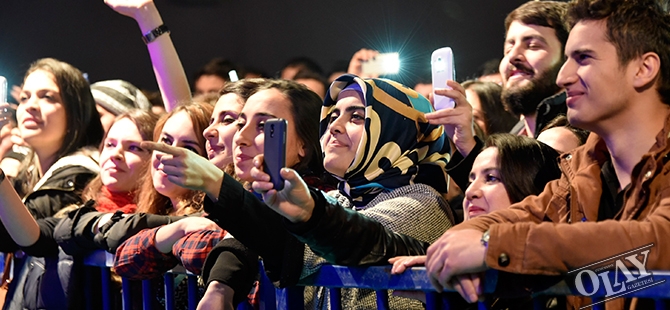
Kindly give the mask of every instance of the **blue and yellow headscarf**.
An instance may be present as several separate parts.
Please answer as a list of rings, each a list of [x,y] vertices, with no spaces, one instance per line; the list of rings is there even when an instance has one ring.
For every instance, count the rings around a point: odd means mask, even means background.
[[[402,186],[418,183],[430,185],[440,192],[447,192],[447,177],[445,169],[450,153],[450,146],[442,126],[430,125],[423,114],[434,111],[429,101],[413,90],[393,81],[384,79],[362,79],[353,75],[343,75],[336,79],[330,86],[321,111],[320,132],[322,138],[328,128],[330,116],[335,107],[339,93],[348,86],[355,83],[359,86],[364,99],[365,109],[365,128],[356,156],[339,184],[340,191],[349,196],[357,208],[364,208],[367,203],[380,193],[393,190]]]

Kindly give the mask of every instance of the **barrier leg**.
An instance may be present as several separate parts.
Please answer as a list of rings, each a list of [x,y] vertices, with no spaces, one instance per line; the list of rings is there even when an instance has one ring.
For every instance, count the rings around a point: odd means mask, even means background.
[[[164,276],[164,283],[165,305],[165,309],[168,310],[173,310],[175,309],[174,300],[174,275],[171,273],[166,273]]]
[[[188,309],[190,310],[194,310],[198,307],[197,306],[199,300],[197,282],[197,276],[193,275],[188,275],[187,282],[188,280]]]
[[[143,309],[146,310],[151,310],[153,296],[151,288],[151,281],[149,280],[143,280],[142,283],[142,297]]]
[[[122,278],[122,304],[123,310],[132,310],[131,295],[131,285],[130,281],[126,278]]]
[[[386,310],[390,309],[389,304],[388,291],[386,290],[375,290],[376,298],[377,309]]]

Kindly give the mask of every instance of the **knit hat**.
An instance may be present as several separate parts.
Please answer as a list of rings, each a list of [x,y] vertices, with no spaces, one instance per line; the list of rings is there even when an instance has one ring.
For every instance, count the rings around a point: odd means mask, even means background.
[[[100,81],[91,85],[91,91],[95,100],[95,102],[113,114],[118,115],[133,109],[139,109],[150,112],[151,104],[145,95],[136,87],[127,81],[121,80],[108,80],[106,81]]]

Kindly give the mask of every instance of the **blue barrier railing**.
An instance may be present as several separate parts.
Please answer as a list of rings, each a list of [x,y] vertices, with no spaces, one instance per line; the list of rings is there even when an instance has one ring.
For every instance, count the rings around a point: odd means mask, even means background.
[[[340,288],[357,288],[372,289],[377,293],[377,309],[389,309],[388,290],[422,291],[426,293],[426,309],[453,309],[451,302],[455,298],[461,298],[451,294],[437,293],[431,285],[425,267],[414,267],[398,275],[392,275],[390,266],[352,267],[324,265],[319,271],[308,278],[301,280],[296,287],[276,289],[262,271],[260,290],[260,309],[269,310],[300,309],[304,307],[303,286],[320,286],[328,288],[330,295],[331,309],[342,309]],[[654,300],[656,309],[668,309],[670,305],[670,271],[651,271],[652,275],[636,282],[643,288],[635,291],[636,287],[626,287],[626,297],[650,298]],[[111,299],[110,270],[113,262],[113,255],[103,251],[98,251],[85,258],[84,265],[101,268],[103,302],[102,309],[110,309]],[[641,278],[638,273],[617,273],[609,272],[609,285],[587,286],[582,288],[593,301],[595,310],[604,309],[604,302],[612,293],[613,289],[611,283],[625,285],[625,279]],[[179,266],[164,275],[165,283],[173,283],[175,274],[185,274],[188,278],[188,309],[196,309],[199,296],[197,294],[197,276],[189,273]],[[539,294],[552,296],[583,295],[574,285],[569,285],[564,281]],[[129,279],[122,279],[122,301],[123,309],[132,309]],[[497,271],[488,271],[483,286],[484,292],[491,292],[495,289],[497,278]],[[143,296],[143,309],[151,309],[151,299],[150,280],[143,280],[142,284]],[[174,289],[172,285],[165,285],[165,310],[174,310]],[[481,301],[477,308],[486,310],[486,305]],[[642,286],[644,280],[650,284],[653,280],[653,285]],[[93,307],[88,309],[97,309],[101,307]],[[543,304],[535,306],[540,309]]]

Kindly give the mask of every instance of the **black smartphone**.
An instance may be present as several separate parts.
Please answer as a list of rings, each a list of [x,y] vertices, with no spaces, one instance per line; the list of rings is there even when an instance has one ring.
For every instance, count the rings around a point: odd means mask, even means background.
[[[280,174],[280,170],[285,167],[286,141],[287,121],[280,118],[267,119],[264,125],[264,171],[270,175],[271,181],[274,185],[274,189],[278,191],[282,190],[284,186],[284,180]]]

